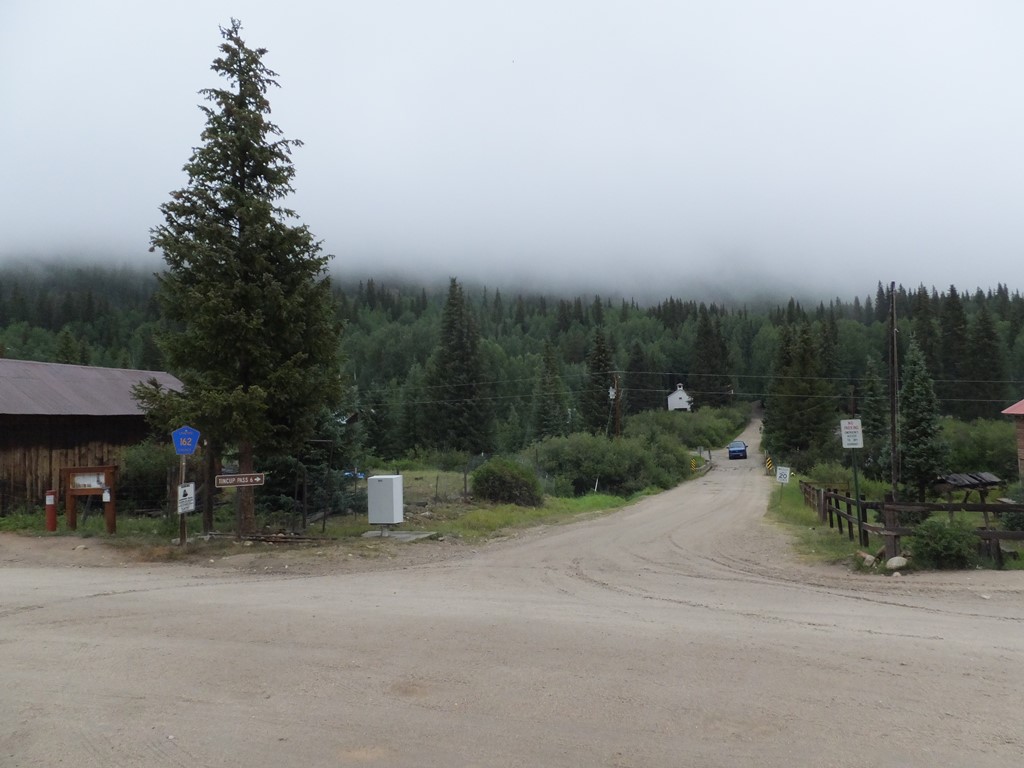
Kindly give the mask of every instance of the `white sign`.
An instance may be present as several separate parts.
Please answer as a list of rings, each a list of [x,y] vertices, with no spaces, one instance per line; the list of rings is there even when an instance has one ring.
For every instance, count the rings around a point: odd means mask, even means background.
[[[776,468],[776,478],[777,482],[784,484],[788,484],[790,475],[790,468],[780,466]]]
[[[861,421],[860,419],[847,419],[841,421],[841,432],[843,448],[863,448],[863,435]]]
[[[195,483],[187,483],[178,485],[178,505],[177,510],[180,515],[195,511]]]

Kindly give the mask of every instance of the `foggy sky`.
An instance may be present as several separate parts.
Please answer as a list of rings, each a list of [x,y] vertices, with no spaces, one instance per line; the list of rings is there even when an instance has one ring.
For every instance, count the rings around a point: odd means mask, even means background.
[[[280,89],[271,90],[272,117],[288,138],[306,142],[294,155],[296,195],[289,201],[332,255],[332,272],[356,279],[390,272],[656,296],[814,290],[825,298],[873,295],[877,281],[968,290],[998,284],[1024,291],[1024,195],[1023,2],[971,0],[771,0],[629,2],[558,0],[293,3],[199,0],[165,3],[4,0],[0,5],[0,137],[6,156],[0,180],[0,258],[59,256],[161,264],[148,250],[150,229],[161,222],[158,206],[186,182],[182,169],[203,128],[198,90],[224,83],[209,68],[221,41],[218,26],[239,17],[249,46],[269,48],[265,63],[279,73]]]

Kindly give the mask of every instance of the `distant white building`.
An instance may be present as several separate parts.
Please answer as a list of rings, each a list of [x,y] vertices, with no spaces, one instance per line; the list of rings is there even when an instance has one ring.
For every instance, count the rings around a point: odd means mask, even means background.
[[[677,384],[677,389],[667,397],[667,406],[668,410],[683,410],[688,411],[692,410],[692,399],[685,390],[682,384]]]

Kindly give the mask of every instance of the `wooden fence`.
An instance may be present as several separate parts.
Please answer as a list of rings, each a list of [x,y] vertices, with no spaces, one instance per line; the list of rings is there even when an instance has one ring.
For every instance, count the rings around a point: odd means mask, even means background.
[[[1024,512],[1024,505],[1001,503],[997,504],[979,503],[914,503],[883,501],[868,501],[862,495],[860,502],[836,489],[817,488],[804,481],[800,481],[800,487],[805,503],[815,509],[822,526],[826,521],[830,527],[847,536],[866,550],[871,546],[871,536],[882,537],[886,559],[899,555],[901,551],[901,537],[913,535],[914,528],[903,523],[906,517],[942,511],[947,512],[951,521],[956,512],[982,512],[985,525],[976,529],[976,534],[999,568],[1003,567],[1003,551],[1000,544],[1002,540],[1024,540],[1024,531],[1008,531],[991,527],[991,522],[1005,512]],[[882,524],[868,522],[869,510],[879,511]]]

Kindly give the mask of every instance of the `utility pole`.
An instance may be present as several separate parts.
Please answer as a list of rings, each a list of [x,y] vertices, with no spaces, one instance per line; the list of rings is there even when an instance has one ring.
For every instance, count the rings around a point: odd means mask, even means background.
[[[898,346],[897,339],[895,282],[890,283],[889,342],[889,384],[890,406],[890,434],[892,491],[895,496],[899,479],[900,464],[899,459],[898,428]]]

